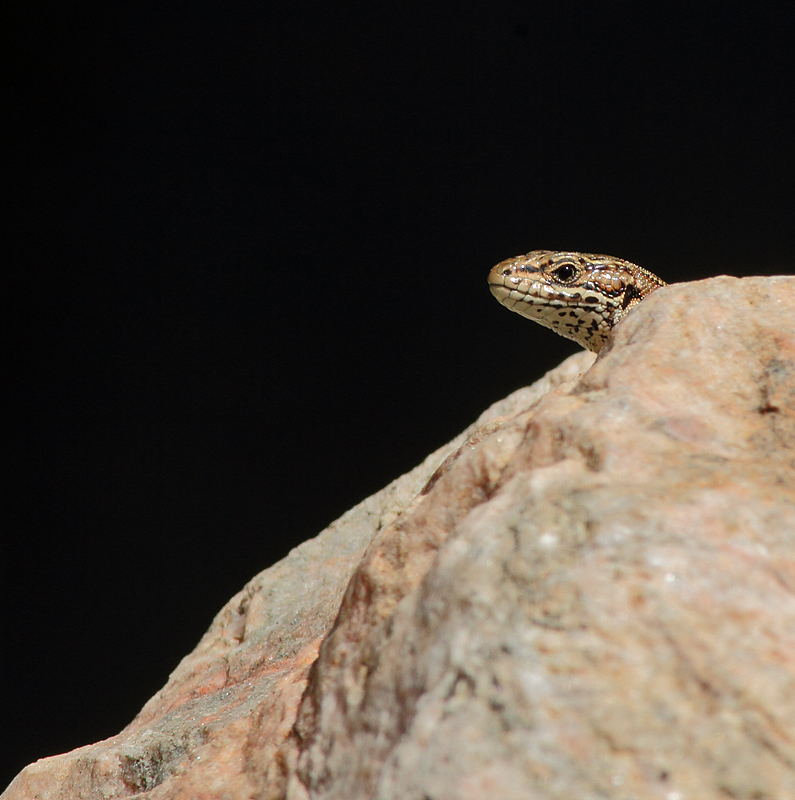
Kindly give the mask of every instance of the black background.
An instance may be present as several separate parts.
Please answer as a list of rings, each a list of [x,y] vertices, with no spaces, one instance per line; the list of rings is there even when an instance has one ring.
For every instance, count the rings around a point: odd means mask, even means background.
[[[6,742],[2,786],[27,762],[114,735],[126,724],[196,643],[224,602],[251,577],[450,439],[492,402],[537,378],[578,347],[500,307],[487,291],[486,274],[494,262],[535,248],[572,249],[623,256],[674,282],[710,276],[791,273],[795,192],[793,31],[787,3],[734,4],[517,2],[404,4],[196,3],[29,6],[12,29],[18,111],[8,121],[15,134],[10,153],[24,177],[20,193],[10,192],[24,253],[12,267],[23,288],[11,300],[19,318],[10,338],[20,358],[11,419],[25,446],[13,470],[21,479],[3,539],[2,615]]]

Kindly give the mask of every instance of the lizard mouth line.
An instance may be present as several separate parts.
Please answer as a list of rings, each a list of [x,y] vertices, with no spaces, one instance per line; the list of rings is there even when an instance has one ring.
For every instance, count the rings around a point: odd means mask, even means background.
[[[536,305],[540,303],[565,307],[575,306],[585,308],[591,308],[598,302],[596,296],[592,300],[583,298],[583,294],[579,291],[567,292],[563,290],[554,289],[545,284],[535,282],[519,287],[513,287],[507,283],[490,283],[490,290],[497,300],[506,305],[516,305],[522,303]]]

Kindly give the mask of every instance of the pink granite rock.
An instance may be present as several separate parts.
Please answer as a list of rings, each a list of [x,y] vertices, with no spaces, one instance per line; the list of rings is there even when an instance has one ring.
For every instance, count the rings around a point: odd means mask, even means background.
[[[450,798],[795,798],[795,278],[722,278],[660,289],[627,316],[592,367],[592,354],[579,353],[540,383],[499,404],[459,439],[256,578],[222,610],[201,643],[125,731],[110,740],[33,764],[21,773],[2,798],[314,798]]]

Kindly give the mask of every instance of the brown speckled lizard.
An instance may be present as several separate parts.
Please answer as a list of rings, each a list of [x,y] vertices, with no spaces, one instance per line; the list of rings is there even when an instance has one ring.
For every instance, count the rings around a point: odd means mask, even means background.
[[[488,280],[491,292],[506,307],[555,331],[559,334],[575,341],[588,350],[599,352],[615,324],[630,310],[654,290],[667,284],[657,276],[645,269],[627,261],[609,256],[583,253],[538,250],[500,262],[491,269]]]

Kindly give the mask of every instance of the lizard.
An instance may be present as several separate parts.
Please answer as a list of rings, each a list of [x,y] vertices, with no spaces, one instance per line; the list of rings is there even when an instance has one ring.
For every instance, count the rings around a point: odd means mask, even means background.
[[[490,270],[488,280],[492,294],[506,307],[553,330],[564,337],[574,340],[583,347],[597,353],[601,350],[614,326],[649,294],[666,283],[648,270],[622,259],[604,255],[562,251],[538,250],[500,262]]]

